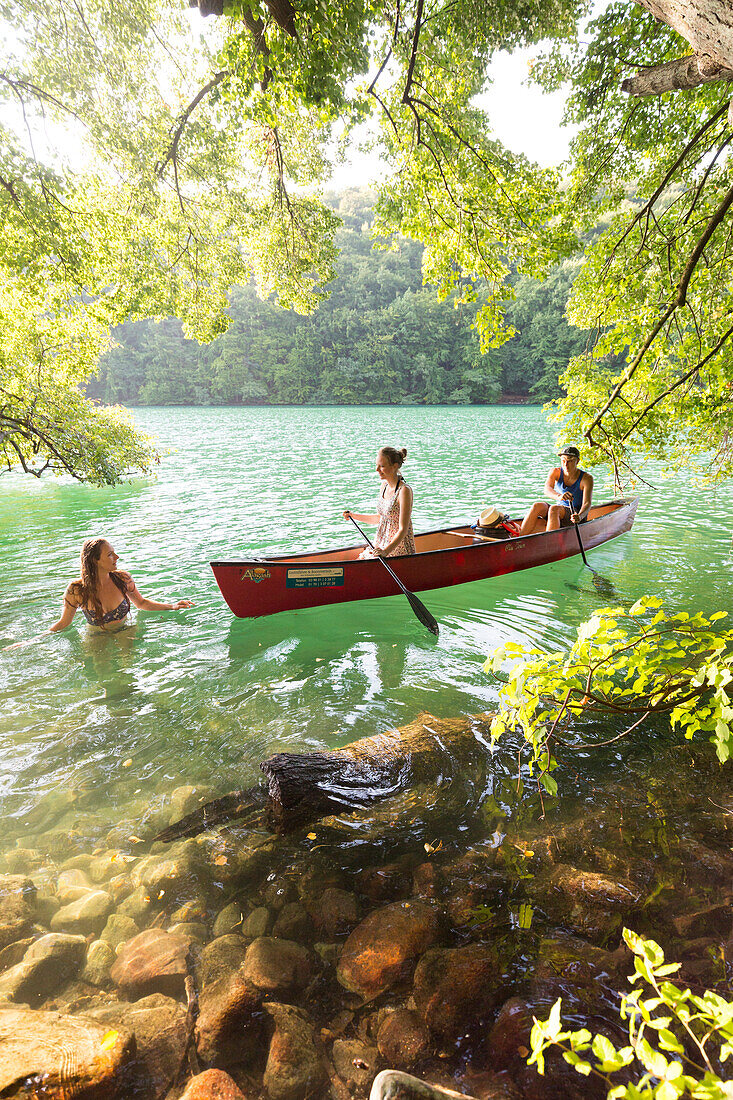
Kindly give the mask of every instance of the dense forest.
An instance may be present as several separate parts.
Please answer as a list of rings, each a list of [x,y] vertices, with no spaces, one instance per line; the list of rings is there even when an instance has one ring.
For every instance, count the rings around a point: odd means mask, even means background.
[[[558,376],[585,344],[588,335],[568,326],[563,313],[580,259],[561,261],[543,282],[524,276],[512,278],[516,298],[508,304],[507,319],[517,334],[504,345],[481,355],[478,336],[472,325],[476,305],[437,301],[435,290],[422,286],[422,245],[401,237],[393,248],[374,248],[371,234],[373,195],[355,188],[331,197],[330,203],[344,223],[336,238],[340,254],[330,296],[313,315],[303,316],[258,298],[253,285],[232,288],[228,331],[207,345],[185,339],[178,320],[147,320],[119,325],[114,334],[117,345],[101,359],[98,377],[90,379],[86,394],[108,403],[204,405],[413,403],[488,404],[509,398],[540,402],[559,395]]]

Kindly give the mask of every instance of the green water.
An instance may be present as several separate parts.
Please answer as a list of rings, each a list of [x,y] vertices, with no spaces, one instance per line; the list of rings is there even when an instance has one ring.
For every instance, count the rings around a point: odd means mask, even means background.
[[[550,646],[567,642],[599,600],[579,557],[556,565],[426,594],[425,601],[441,624],[438,643],[419,626],[402,597],[291,613],[250,621],[233,619],[217,591],[208,560],[339,545],[353,540],[340,515],[344,507],[370,508],[377,489],[373,452],[382,443],[408,446],[405,474],[414,489],[416,530],[473,518],[486,503],[518,513],[537,496],[553,458],[550,432],[539,409],[509,407],[453,408],[143,409],[134,417],[168,452],[157,478],[108,489],[4,475],[0,483],[0,645],[30,636],[54,621],[65,584],[76,575],[79,544],[94,533],[108,536],[145,596],[195,600],[195,609],[177,613],[137,613],[135,625],[112,637],[89,634],[78,615],[69,631],[0,655],[0,770],[7,843],[60,826],[93,845],[112,825],[138,832],[147,815],[181,783],[204,783],[216,794],[256,780],[259,761],[276,750],[331,746],[412,720],[422,710],[447,717],[490,709],[496,692],[481,670],[487,651],[511,637]],[[679,482],[660,480],[658,491],[644,490],[634,531],[593,552],[592,561],[629,603],[644,593],[659,593],[674,604],[711,611],[731,606],[730,550],[733,488],[701,502]],[[625,768],[629,761],[619,750],[603,768]],[[595,500],[614,495],[600,478]],[[635,743],[642,755],[648,750],[643,731]],[[64,800],[73,791],[73,814]]]

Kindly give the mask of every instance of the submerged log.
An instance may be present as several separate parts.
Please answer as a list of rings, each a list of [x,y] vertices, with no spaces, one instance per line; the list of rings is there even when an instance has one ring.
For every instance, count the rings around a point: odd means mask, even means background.
[[[409,725],[364,738],[336,750],[306,754],[278,753],[260,765],[267,779],[270,811],[276,829],[283,832],[311,820],[330,814],[354,810],[384,799],[418,782],[440,779],[444,774],[450,777],[459,759],[463,761],[474,750],[485,752],[492,715],[482,714],[465,718],[440,719],[423,712]]]
[[[235,819],[247,817],[283,833],[329,814],[351,812],[387,798],[417,783],[451,778],[459,764],[465,764],[473,754],[485,756],[490,738],[489,729],[492,715],[485,714],[442,720],[423,712],[413,722],[401,727],[361,739],[339,749],[309,753],[277,753],[260,765],[267,781],[267,788],[257,787],[233,793],[212,801],[158,834],[154,839],[166,842],[197,833]]]

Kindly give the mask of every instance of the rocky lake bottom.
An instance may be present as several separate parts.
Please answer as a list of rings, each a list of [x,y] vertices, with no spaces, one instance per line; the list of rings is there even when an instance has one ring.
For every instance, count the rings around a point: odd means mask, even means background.
[[[681,962],[680,980],[694,990],[713,988],[730,997],[733,918],[733,796],[709,745],[666,742],[661,766],[648,730],[651,749],[600,779],[565,765],[564,797],[541,804],[532,785],[508,776],[489,784],[465,761],[431,786],[408,788],[374,807],[314,821],[283,837],[256,823],[236,821],[166,845],[151,838],[219,793],[196,786],[165,787],[123,815],[88,808],[84,788],[49,791],[24,819],[6,820],[0,864],[0,1093],[4,1097],[167,1100],[295,1100],[365,1098],[378,1071],[393,1067],[482,1100],[546,1100],[605,1096],[605,1088],[550,1056],[544,1077],[526,1065],[532,1016],[544,1018],[559,995],[565,1020],[603,1032],[619,1046],[625,1034],[617,1010],[632,963],[620,935],[625,926],[658,940],[669,959]]]

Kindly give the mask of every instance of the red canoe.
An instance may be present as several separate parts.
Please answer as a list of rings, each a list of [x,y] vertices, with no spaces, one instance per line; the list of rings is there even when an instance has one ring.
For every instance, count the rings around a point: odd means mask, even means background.
[[[364,544],[327,551],[238,561],[210,562],[221,593],[233,614],[242,618],[268,615],[283,611],[395,595],[400,590],[381,563],[375,559],[357,560]],[[422,533],[416,536],[416,554],[390,558],[389,563],[409,590],[419,592],[497,576],[557,561],[581,553],[575,531],[569,528],[506,539],[477,539],[469,524]],[[612,501],[592,507],[587,522],[581,526],[583,545],[588,550],[612,539],[632,528],[639,498]]]

